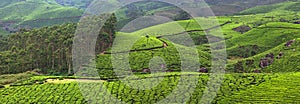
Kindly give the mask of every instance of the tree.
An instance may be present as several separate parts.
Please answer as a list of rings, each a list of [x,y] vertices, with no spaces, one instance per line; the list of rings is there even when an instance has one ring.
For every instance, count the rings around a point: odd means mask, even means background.
[[[234,65],[235,72],[241,73],[244,72],[243,62],[241,61],[240,61]]]
[[[96,46],[95,50],[96,48],[96,54],[101,53],[106,50],[110,47],[112,46],[115,36],[116,31],[116,27],[117,19],[115,15],[116,14],[112,14],[105,22],[105,23],[100,32],[97,38]]]
[[[75,32],[77,28],[77,23],[69,23],[60,25],[43,27],[44,28],[30,30],[22,29],[18,32],[9,36],[2,44],[4,44],[6,48],[4,52],[0,52],[0,68],[6,70],[0,70],[0,74],[10,74],[23,72],[27,71],[31,71],[35,69],[41,69],[41,73],[52,74],[73,74],[72,65],[72,45],[74,37]],[[89,22],[84,25],[86,30],[87,32],[90,27],[93,27],[89,24],[92,22],[98,23],[104,22],[103,19],[106,16],[111,16],[105,23],[103,27],[98,34],[97,42],[100,43],[96,45],[96,49],[99,49],[99,51],[104,51],[111,47],[113,40],[115,36],[115,25],[117,21],[115,15],[103,14],[104,15],[87,17],[88,19],[93,21]],[[1,45],[1,38],[0,43]]]

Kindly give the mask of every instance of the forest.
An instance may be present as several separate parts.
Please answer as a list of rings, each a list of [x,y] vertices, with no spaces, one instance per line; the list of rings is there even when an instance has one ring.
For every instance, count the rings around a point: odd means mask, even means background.
[[[0,74],[13,74],[20,73],[37,69],[46,74],[61,75],[72,75],[72,46],[74,35],[76,31],[77,23],[65,23],[67,24],[53,26],[43,27],[44,28],[30,30],[22,29],[18,32],[9,36],[5,36],[1,37],[1,41],[2,47],[0,55],[1,59],[0,64],[1,70]],[[116,18],[113,14],[99,33],[98,43],[95,47],[97,47],[95,51],[99,53],[110,47],[115,34],[115,30]],[[92,19],[96,21],[101,19],[104,16],[95,16],[93,17],[87,17],[88,20]]]

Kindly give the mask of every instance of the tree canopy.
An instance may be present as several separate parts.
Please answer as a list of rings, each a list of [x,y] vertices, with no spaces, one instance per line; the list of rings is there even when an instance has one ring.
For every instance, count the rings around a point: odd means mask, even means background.
[[[19,73],[36,69],[40,69],[43,73],[48,74],[54,74],[58,75],[63,74],[73,74],[72,65],[72,47],[74,35],[76,31],[78,23],[68,23],[65,24],[40,28],[39,29],[27,30],[23,29],[16,33],[9,36],[9,37],[0,39],[1,48],[0,57],[0,74],[8,74]],[[115,28],[116,18],[113,13],[105,23],[102,29],[99,31],[96,46],[96,53],[104,51],[110,47],[113,41],[115,33]],[[102,21],[103,15],[99,16],[93,16],[93,18],[98,18]]]

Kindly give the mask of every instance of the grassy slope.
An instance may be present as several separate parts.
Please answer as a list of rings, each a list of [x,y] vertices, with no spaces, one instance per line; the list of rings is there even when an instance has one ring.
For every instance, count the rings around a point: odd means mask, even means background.
[[[0,4],[0,8],[4,7],[10,4],[18,2],[20,0],[1,0]]]
[[[299,20],[299,10],[300,1],[297,1],[293,2],[285,2],[269,5],[259,6],[245,10],[237,14],[247,15],[251,14],[262,15],[266,17],[271,17],[271,16],[275,17],[275,20],[277,20],[281,18],[283,18],[290,21],[295,20]]]
[[[300,101],[298,98],[300,97],[299,93],[300,89],[296,86],[299,86],[300,84],[298,81],[300,80],[300,73],[289,73],[285,74],[278,74],[278,77],[276,78],[271,79],[271,80],[261,84],[259,86],[255,86],[251,88],[235,93],[231,96],[229,96],[221,100],[219,103],[259,103],[263,104],[270,103],[299,103]]]
[[[297,64],[298,61],[294,59],[299,57],[294,51],[294,53],[287,51],[283,44],[290,40],[300,37],[299,31],[300,25],[291,23],[299,18],[298,16],[299,12],[292,9],[300,5],[300,2],[285,2],[281,3],[272,5],[261,6],[249,9],[242,12],[241,14],[249,14],[247,15],[241,15],[237,16],[227,17],[225,18],[231,18],[234,22],[234,24],[230,24],[223,27],[223,31],[227,38],[226,42],[227,48],[227,52],[229,56],[237,56],[239,57],[248,54],[246,59],[242,58],[236,58],[232,57],[228,60],[229,64],[236,63],[238,60],[255,59],[255,67],[253,66],[249,67],[244,65],[247,71],[248,72],[254,69],[258,68],[259,59],[263,58],[267,54],[272,51],[276,55],[281,51],[287,52],[286,58],[279,61],[275,61],[274,65],[271,65],[273,68],[268,67],[267,69],[263,69],[267,72],[275,72],[298,71]],[[250,31],[243,34],[238,33],[233,31],[232,28],[237,27],[244,24],[251,26],[253,29]],[[260,13],[260,10],[266,10],[266,12],[259,14],[249,15],[251,10],[254,13]],[[256,45],[260,48],[254,50],[251,45]],[[279,22],[281,18],[288,22]],[[268,18],[266,17],[270,17],[274,15],[274,19]],[[258,27],[256,27],[255,24],[262,24]],[[263,8],[270,8],[273,10],[267,10]],[[288,62],[289,60],[293,60],[293,62]],[[252,50],[255,54],[251,54]],[[233,70],[231,67],[229,70]]]
[[[300,30],[299,29],[300,25],[293,24],[289,23],[275,22],[271,23],[268,23],[267,26],[262,26],[252,30],[240,36],[230,39],[226,41],[228,51],[230,56],[237,56],[239,55],[241,51],[245,51],[245,48],[239,46],[247,46],[252,45],[256,45],[260,48],[257,50],[253,50],[256,54],[259,53],[266,51],[283,43],[295,38],[299,37],[300,33],[299,35]]]
[[[295,3],[292,2],[283,2],[285,3],[281,3],[270,5],[259,6],[245,10],[239,13],[240,14],[255,14],[264,13],[268,13],[274,11],[283,10],[281,9],[287,8],[285,7],[293,4]]]
[[[49,103],[57,102],[72,103],[76,102],[87,103],[82,101],[86,100],[85,99],[80,92],[76,82],[68,82],[60,84],[46,83],[44,78],[62,78],[60,77],[47,77],[39,76],[37,77],[33,77],[21,85],[8,87],[9,88],[0,89],[0,101],[5,103],[12,102],[17,102],[21,103],[25,101],[32,103],[40,101]],[[150,89],[142,90],[133,89],[123,83],[117,81],[109,82],[111,81],[104,82],[99,86],[104,86],[115,96],[119,96],[119,99],[126,102],[134,101],[135,102],[151,102],[153,103],[165,97],[175,88],[180,77],[184,78],[183,80],[188,80],[183,82],[183,84],[187,84],[194,79],[190,79],[191,76],[199,76],[198,83],[196,88],[194,92],[189,92],[193,96],[189,103],[193,104],[198,102],[200,100],[208,80],[209,75],[206,74],[190,73],[181,74],[177,73],[168,73],[163,79],[161,83],[157,86]],[[220,96],[224,95],[229,96],[236,92],[261,84],[268,80],[269,75],[259,74],[226,74],[222,84],[222,87],[218,94]],[[105,91],[100,89],[99,93],[96,93],[101,95],[101,100],[96,100],[103,103],[111,100],[102,97],[109,97],[107,96],[102,96],[107,94]],[[100,83],[94,83],[88,82],[86,83],[82,83],[86,86],[92,87]],[[142,78],[156,78],[157,76],[138,75]],[[183,88],[187,89],[191,88],[188,86],[183,86]],[[86,91],[91,89],[82,89],[81,91]],[[134,82],[138,82],[140,80],[131,80]],[[153,82],[147,82],[144,84],[150,84]],[[147,98],[143,95],[147,95],[150,99]],[[35,83],[36,82],[43,82],[45,83]],[[188,92],[182,92],[186,94]],[[178,92],[174,94],[179,94]],[[44,92],[47,91],[47,93]]]
[[[245,10],[237,14],[255,14],[266,13],[283,12],[290,11],[295,12],[299,12],[300,8],[299,10],[299,5],[300,5],[299,1],[296,1],[292,2],[285,2],[269,5],[258,6],[256,7]]]
[[[1,75],[0,76],[0,86],[3,85],[4,85],[20,81],[26,80],[31,77],[37,75],[36,73],[32,72],[27,72],[25,73],[15,74]]]
[[[61,1],[62,2],[57,2],[58,3],[62,5],[68,6],[72,6],[78,8],[86,9],[93,0],[58,0]],[[57,1],[57,0],[54,1],[56,2]]]
[[[217,16],[218,15],[226,15],[235,13],[248,8],[258,6],[256,5],[268,4],[272,4],[282,2],[285,0],[272,0],[256,1],[258,0],[249,1],[245,2],[236,0],[222,0],[216,1],[206,0],[205,2],[207,3]],[[162,13],[166,11],[168,11],[172,13],[172,11],[177,11],[180,9],[173,6],[167,5],[169,6],[164,6],[160,7],[159,5],[161,5],[164,3],[155,2],[150,2],[152,1],[145,3],[140,3],[138,2],[134,4],[139,8],[143,8],[146,12],[145,13],[145,14]],[[159,7],[153,9],[145,10],[146,9],[153,7],[153,5],[157,6]],[[123,9],[119,11],[125,11],[128,9],[124,8]],[[126,15],[122,15],[122,17],[126,17]]]
[[[135,50],[151,48],[156,47],[163,46],[163,42],[155,36],[169,35],[185,31],[185,27],[189,24],[187,30],[203,30],[195,21],[186,20],[182,21],[176,21],[150,27],[143,29],[130,33],[118,33],[116,37],[120,38],[115,41],[115,44],[120,45],[125,45],[130,43],[134,40],[137,40],[132,47],[128,49]],[[149,67],[147,63],[155,56],[159,56],[164,58],[169,69],[178,70],[180,65],[180,63],[178,51],[175,47],[185,50],[188,55],[185,57],[190,57],[188,61],[191,65],[194,65],[192,59],[193,61],[196,56],[191,53],[191,49],[184,45],[186,43],[180,43],[184,41],[179,39],[186,39],[188,35],[178,35],[176,36],[167,36],[162,38],[162,40],[166,41],[169,46],[165,48],[159,48],[155,49],[136,52],[131,52],[129,60],[131,64],[131,68],[134,70],[141,70]],[[210,55],[208,51],[206,46],[198,46],[199,59],[201,66],[210,67],[211,64],[209,60],[210,59]],[[105,54],[97,56],[99,57],[97,67],[101,69],[112,69],[110,54]],[[201,23],[211,21],[211,18],[197,18]],[[195,37],[199,36],[203,36],[206,34],[203,32],[196,32]],[[207,28],[214,27],[214,24],[203,24]],[[221,24],[226,22],[229,20],[226,18],[224,19],[220,19]],[[151,36],[147,41],[146,35]],[[117,47],[117,51],[126,50],[126,49],[118,49]],[[121,48],[125,48],[123,46],[119,46]],[[170,42],[173,39],[174,43]],[[192,40],[189,41],[192,42]]]
[[[264,58],[266,54],[272,53],[276,56],[280,53],[278,52],[283,52],[284,54],[284,56],[280,59],[275,59],[273,63],[271,65],[264,69],[261,69],[264,73],[265,72],[298,72],[300,69],[300,68],[298,65],[300,57],[299,51],[300,40],[296,38],[296,42],[291,45],[293,46],[289,47],[285,47],[284,44],[286,43],[283,43],[271,49],[256,55],[242,60],[243,62],[243,67],[245,68],[246,72],[252,72],[253,69],[260,69],[259,67],[258,66],[261,58]],[[253,65],[247,66],[245,63],[246,60],[249,60],[252,59],[256,62],[254,62],[254,67]],[[227,65],[230,67],[228,70],[230,72],[234,70],[232,66],[231,66],[232,64]]]
[[[284,22],[275,22],[282,18],[292,18],[294,15],[289,15],[285,17],[276,17],[272,20],[264,17],[272,15],[270,14],[258,14],[256,15],[251,15],[229,16],[224,16],[218,17],[220,24],[224,23],[228,21],[232,21],[232,23],[222,26],[223,33],[226,39],[227,54],[230,56],[234,56],[238,57],[243,56],[251,57],[259,54],[274,48],[292,39],[299,38],[299,31],[300,25]],[[196,29],[203,30],[195,21],[185,20],[181,21],[171,22],[150,27],[131,33],[134,36],[146,36],[144,35],[156,36],[167,35],[182,32],[189,22],[191,22],[186,30],[194,30]],[[254,29],[243,34],[242,34],[232,30],[234,28],[243,25],[248,25]],[[207,48],[208,44],[205,44],[197,46],[201,53],[206,53],[209,57],[208,51],[210,50]],[[228,60],[229,64],[235,63],[240,60],[244,58],[236,59],[232,58],[234,59]],[[206,22],[211,18],[196,18],[204,23]],[[196,34],[191,36],[205,35],[205,32],[196,32]],[[283,4],[296,4],[298,3],[292,2],[287,2]],[[213,29],[210,33],[212,35],[216,33]],[[261,23],[261,26],[256,26],[256,23]],[[209,23],[206,27],[213,27]],[[258,49],[253,49],[254,44]],[[141,42],[139,46],[142,44],[146,44]],[[207,59],[205,63],[209,63]],[[288,14],[293,13],[291,12],[287,12]],[[155,46],[160,46],[158,45],[152,45]]]
[[[68,17],[81,16],[81,15],[83,11],[76,8],[70,7],[64,7],[56,3],[46,2],[47,1],[31,0],[26,0],[28,1],[24,1],[11,4],[4,7],[0,9],[1,12],[0,17],[3,21],[15,20],[19,21],[19,24],[22,24],[22,22],[27,21],[35,20],[40,19],[44,19],[61,18]],[[27,23],[27,25],[30,25],[30,23]],[[67,21],[68,21],[68,19],[64,20]]]
[[[296,81],[300,80],[300,73],[279,73],[277,74],[226,74],[221,87],[216,98],[214,99],[214,103],[226,104],[229,103],[297,103],[300,101],[296,99],[300,97],[298,85],[300,84]],[[69,77],[51,76],[36,76],[32,77],[26,81],[17,83],[15,84],[19,86],[12,86],[4,89],[0,88],[0,102],[20,102],[25,101],[33,103],[38,101],[49,102],[62,102],[58,99],[64,99],[65,103],[77,102],[78,101],[82,102],[85,98],[81,95],[80,91],[76,82],[55,83],[48,83],[44,81],[47,79],[64,79]],[[155,99],[162,99],[164,94],[169,94],[171,87],[171,91],[178,80],[174,75],[179,75],[179,73],[168,73],[159,87],[155,87],[149,90],[147,90],[136,92],[138,90],[132,89],[117,81],[109,82],[103,82],[104,85],[107,86],[108,90],[113,92],[113,94],[119,93],[118,95],[123,97],[119,98],[125,101],[130,101],[131,99],[134,101],[151,102]],[[201,96],[203,93],[206,84],[208,80],[208,75],[202,74],[191,73],[181,74],[182,75],[198,75],[200,76],[198,85],[193,94],[192,100],[189,101],[189,103],[195,103],[200,100]],[[141,78],[156,78],[156,76],[138,75]],[[88,81],[85,85],[91,86],[89,87],[96,85]],[[144,98],[143,94],[144,95],[148,95],[151,99]],[[69,96],[76,97],[70,101]],[[134,90],[135,93],[129,93]],[[45,91],[50,92],[45,94]],[[48,97],[53,99],[47,99]],[[103,101],[104,99],[98,100]],[[106,93],[99,93],[102,94]]]
[[[178,70],[179,64],[180,66],[180,58],[177,49],[174,47],[177,47],[186,50],[186,52],[190,53],[189,50],[190,50],[188,47],[177,44],[172,44],[171,42],[167,42],[169,46],[165,48],[159,48],[151,50],[148,50],[136,52],[131,52],[129,55],[129,60],[132,70],[141,70],[144,68],[149,68],[149,64],[144,64],[149,62],[154,56],[158,56],[164,58],[167,65],[168,69]],[[134,50],[145,49],[150,48],[163,46],[163,42],[154,37],[151,37],[148,39],[143,36],[139,39],[138,39],[131,49]],[[99,58],[98,61],[97,67],[101,69],[104,68],[112,68],[111,64],[110,63],[110,54],[106,54],[104,55],[98,55]],[[203,51],[199,51],[200,58],[199,62],[200,61],[204,67],[210,64],[208,60],[210,56],[209,54]],[[123,37],[119,39],[124,39],[124,40],[128,39],[128,41],[122,41],[120,41],[116,44],[123,44],[125,45],[129,43],[130,40],[131,42],[134,37],[138,37],[140,36],[132,35],[127,35],[125,36],[120,36]],[[190,56],[189,60],[193,60],[195,58]],[[195,62],[191,61],[186,60],[191,64]],[[123,50],[127,50],[125,49],[117,49],[118,51]],[[117,48],[121,47],[123,46],[117,46]],[[186,57],[191,55],[185,55]]]

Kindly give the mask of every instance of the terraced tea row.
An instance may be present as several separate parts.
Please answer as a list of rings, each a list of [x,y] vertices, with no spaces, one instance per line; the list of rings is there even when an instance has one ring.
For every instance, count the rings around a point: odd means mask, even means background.
[[[121,101],[129,103],[137,103],[141,102],[146,103],[153,103],[161,101],[183,102],[183,98],[189,103],[197,103],[202,100],[204,101],[209,99],[201,99],[203,92],[206,88],[213,90],[205,85],[208,81],[214,79],[209,79],[209,75],[205,74],[182,74],[182,75],[174,73],[173,75],[162,76],[162,77],[145,76],[141,79],[137,80],[125,80],[126,84],[120,81],[105,82],[101,83],[87,82],[80,82],[78,87],[78,84],[74,82],[63,83],[59,84],[53,84],[49,83],[45,84],[38,84],[21,86],[17,86],[0,89],[0,101],[4,103],[36,103],[40,102],[51,103],[95,103],[113,103],[115,98]],[[222,82],[222,86],[219,92],[214,92],[218,94],[214,101],[217,102],[225,97],[230,96],[235,93],[252,87],[254,86],[258,86],[262,83],[269,80],[270,75],[258,74],[227,74]],[[189,84],[196,82],[199,83],[194,87]],[[131,83],[140,83],[144,80],[145,81],[138,85]],[[160,81],[156,86],[155,81]],[[198,77],[200,79],[194,79]],[[155,86],[153,87],[149,87],[149,86]]]

